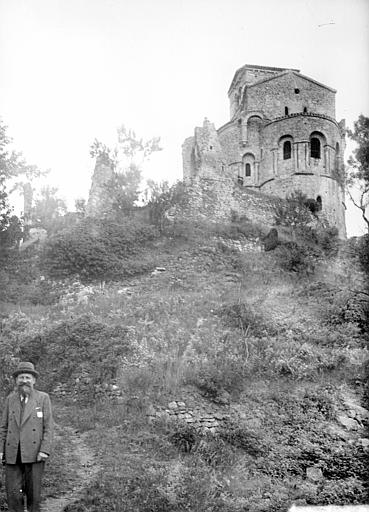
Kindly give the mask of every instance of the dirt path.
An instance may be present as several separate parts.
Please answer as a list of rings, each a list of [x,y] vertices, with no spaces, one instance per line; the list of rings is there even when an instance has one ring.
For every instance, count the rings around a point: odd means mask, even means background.
[[[72,462],[73,466],[71,469],[75,470],[78,475],[78,479],[75,483],[75,485],[72,490],[56,498],[47,498],[43,503],[41,508],[42,512],[62,512],[65,506],[77,500],[82,490],[98,472],[100,468],[99,464],[96,461],[95,455],[85,442],[86,434],[78,434],[70,427],[63,427],[64,430],[69,430],[71,448],[75,455],[75,460]]]

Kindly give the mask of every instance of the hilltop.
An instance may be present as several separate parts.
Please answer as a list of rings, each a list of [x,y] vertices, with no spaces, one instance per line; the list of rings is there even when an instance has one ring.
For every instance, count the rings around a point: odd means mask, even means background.
[[[121,278],[87,280],[39,278],[22,288],[22,300],[11,298],[4,302],[0,350],[4,370],[3,389],[17,356],[34,361],[41,374],[39,386],[52,394],[58,431],[55,454],[48,467],[46,482],[48,510],[71,512],[178,511],[275,512],[285,510],[289,504],[362,504],[368,501],[368,401],[365,384],[368,349],[365,319],[359,295],[365,288],[364,278],[348,243],[340,243],[340,250],[311,251],[304,245],[285,243],[265,253],[259,227],[243,220],[229,224],[182,223],[140,245],[139,251],[127,254]],[[77,475],[81,463],[92,465],[82,479]],[[39,257],[32,253],[23,257],[33,261]]]

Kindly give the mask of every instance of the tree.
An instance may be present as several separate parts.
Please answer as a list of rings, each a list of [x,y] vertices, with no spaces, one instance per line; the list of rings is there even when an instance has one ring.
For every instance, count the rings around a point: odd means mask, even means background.
[[[49,233],[56,230],[60,220],[67,212],[67,208],[65,202],[57,196],[58,189],[50,186],[46,186],[41,189],[39,197],[35,201],[31,214],[31,218],[32,226],[46,229]]]
[[[110,148],[96,139],[90,149],[90,153],[91,157],[95,158],[99,157],[103,162],[111,167],[114,171],[113,178],[105,184],[108,192],[109,196],[113,198],[112,205],[113,213],[117,216],[128,213],[132,210],[140,195],[140,187],[142,180],[142,167],[145,161],[149,159],[152,153],[156,152],[161,150],[159,137],[155,137],[146,141],[138,137],[134,131],[128,129],[123,125],[117,129],[117,143],[114,148]]]
[[[18,243],[22,236],[21,225],[21,221],[13,214],[13,210],[10,205],[9,200],[7,186],[9,179],[16,175],[17,171],[17,165],[19,162],[19,155],[13,151],[9,151],[8,147],[11,141],[7,134],[7,128],[0,119],[0,239],[1,255],[3,258],[6,253]]]
[[[13,214],[13,209],[10,205],[9,196],[14,190],[19,190],[24,191],[26,187],[32,188],[32,181],[45,173],[36,166],[27,164],[21,153],[11,150],[10,147],[12,140],[7,133],[7,127],[0,118],[0,239],[3,249],[10,246],[11,247],[22,238],[21,224],[21,220]]]
[[[158,183],[152,180],[147,180],[148,187],[146,191],[146,196],[148,200],[148,204],[150,215],[150,220],[154,225],[158,227],[160,232],[164,231],[166,216],[167,212],[173,207],[183,205],[186,201],[186,193],[184,184],[182,182],[178,182],[171,186],[165,181]]]
[[[369,234],[369,216],[367,212],[369,205],[369,118],[361,114],[356,122],[354,122],[354,131],[347,130],[349,138],[357,144],[357,148],[353,152],[348,161],[349,169],[348,169],[346,182],[347,186],[346,189],[351,200],[356,207],[361,211],[362,217],[366,225]],[[358,194],[358,198],[355,198],[355,193],[354,188]]]

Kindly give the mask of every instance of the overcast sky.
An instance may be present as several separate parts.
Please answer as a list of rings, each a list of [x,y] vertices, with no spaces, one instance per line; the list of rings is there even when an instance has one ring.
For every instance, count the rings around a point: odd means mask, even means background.
[[[22,151],[28,162],[51,171],[49,180],[71,204],[76,197],[87,197],[94,164],[89,155],[89,147],[96,137],[111,146],[116,140],[116,128],[122,123],[146,138],[160,136],[164,151],[152,157],[144,172],[148,178],[173,181],[182,177],[181,144],[207,116],[218,127],[230,120],[227,91],[236,70],[245,64],[298,68],[303,73],[337,90],[336,105],[336,120],[345,118],[350,127],[360,114],[369,115],[369,0],[48,0],[0,0],[0,114],[18,150]],[[349,215],[349,234],[357,234],[361,230],[359,218]]]

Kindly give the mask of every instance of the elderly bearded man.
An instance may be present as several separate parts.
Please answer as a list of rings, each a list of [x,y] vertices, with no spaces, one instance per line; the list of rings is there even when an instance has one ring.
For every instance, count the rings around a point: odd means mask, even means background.
[[[34,389],[34,385],[38,376],[33,364],[29,362],[21,362],[13,375],[16,385],[15,389],[7,398],[4,406],[0,428],[0,453],[5,466],[7,496],[9,512],[24,512],[23,493],[26,497],[27,507],[28,512],[40,512],[41,482],[45,462],[49,456],[51,449],[53,430],[53,424],[50,397],[45,393]]]

